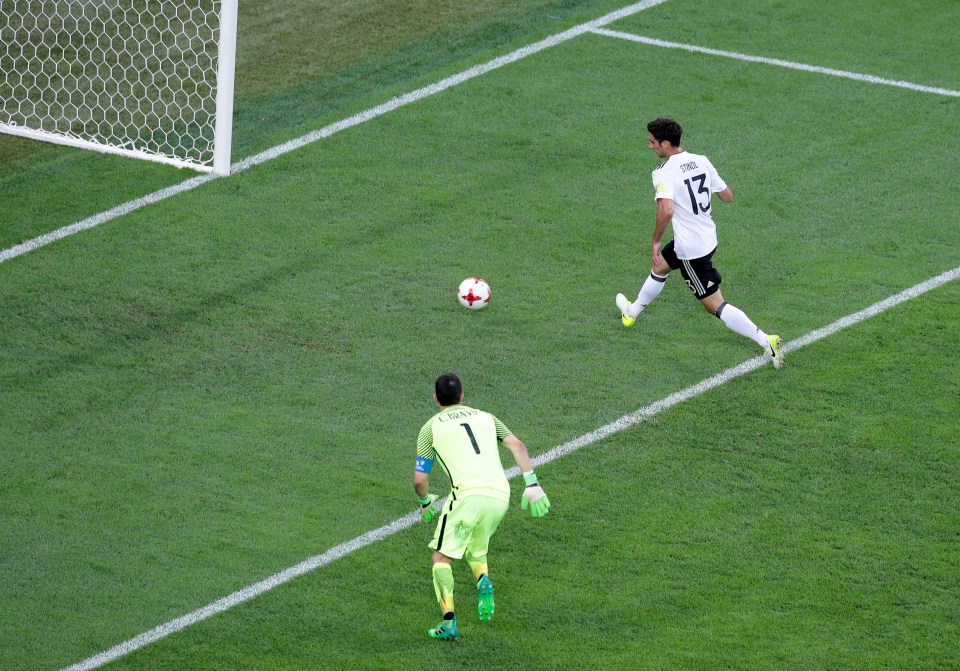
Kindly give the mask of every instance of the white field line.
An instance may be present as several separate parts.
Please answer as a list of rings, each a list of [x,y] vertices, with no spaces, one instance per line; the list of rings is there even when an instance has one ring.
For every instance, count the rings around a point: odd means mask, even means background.
[[[195,611],[146,632],[75,665],[68,667],[62,671],[88,671],[99,667],[179,631],[256,597],[297,577],[333,562],[416,524],[420,514],[413,512],[377,529],[364,534]],[[614,421],[589,433],[553,448],[531,459],[535,466],[542,466],[612,435],[641,423],[670,408],[701,395],[734,379],[769,364],[766,355],[753,358]],[[784,345],[784,353],[788,354],[922,295],[960,277],[960,266],[934,277]],[[515,466],[506,471],[508,478],[513,479],[521,474]]]
[[[231,174],[236,174],[325,138],[446,90],[489,72],[565,42],[608,24],[663,3],[668,0],[643,0],[589,22],[584,23],[485,63],[473,67],[435,83],[392,99],[387,102],[240,161],[231,166]],[[219,177],[209,174],[196,177],[129,202],[112,209],[6,249],[0,252],[0,264],[73,234],[90,229],[151,204],[157,203],[175,195],[186,192]]]
[[[628,33],[600,28],[590,30],[595,34],[621,39],[658,47],[683,50],[696,53],[733,59],[844,78],[875,84],[897,87],[920,92],[952,97],[960,97],[960,91],[917,84],[911,82],[881,78],[876,76],[816,66],[778,59],[768,58],[661,40]]]
[[[179,184],[171,186],[153,193],[120,205],[110,210],[106,211],[11,247],[0,251],[0,264],[69,236],[95,227],[151,204],[159,202],[178,194],[189,191],[206,182],[216,178],[213,174],[207,174],[189,179]]]

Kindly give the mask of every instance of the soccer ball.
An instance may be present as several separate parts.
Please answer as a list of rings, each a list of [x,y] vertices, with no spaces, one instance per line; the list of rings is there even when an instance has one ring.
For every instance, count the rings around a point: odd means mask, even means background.
[[[471,277],[462,281],[459,286],[457,292],[457,296],[460,304],[469,309],[476,310],[486,307],[489,303],[491,295],[491,290],[489,285],[482,279],[478,277]]]

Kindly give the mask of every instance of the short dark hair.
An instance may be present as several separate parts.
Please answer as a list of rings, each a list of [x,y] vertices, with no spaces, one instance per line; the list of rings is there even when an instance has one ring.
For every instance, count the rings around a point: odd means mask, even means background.
[[[682,128],[680,124],[674,120],[669,118],[658,118],[647,123],[647,130],[658,142],[668,141],[673,147],[679,147],[682,133]]]
[[[461,400],[462,390],[462,385],[458,376],[452,373],[445,373],[437,378],[435,385],[435,390],[437,401],[441,406],[449,406],[458,404]]]

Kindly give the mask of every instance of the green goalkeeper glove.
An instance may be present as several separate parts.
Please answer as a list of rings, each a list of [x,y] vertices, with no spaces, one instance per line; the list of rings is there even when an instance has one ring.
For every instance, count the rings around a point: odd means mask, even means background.
[[[438,495],[428,494],[425,498],[418,498],[420,506],[420,511],[421,521],[428,524],[435,516],[434,502],[438,499]]]
[[[550,506],[550,502],[543,489],[538,483],[536,475],[532,472],[524,474],[524,478],[526,485],[521,501],[521,510],[527,510],[529,506],[532,517],[542,517],[547,514]]]

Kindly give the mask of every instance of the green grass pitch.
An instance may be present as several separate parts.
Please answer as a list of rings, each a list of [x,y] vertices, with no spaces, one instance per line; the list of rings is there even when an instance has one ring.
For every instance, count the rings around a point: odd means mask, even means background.
[[[735,192],[735,203],[716,205],[725,298],[788,342],[959,265],[960,98],[586,34],[226,179],[216,181],[0,264],[0,669],[61,670],[407,514],[415,505],[410,483],[417,430],[433,411],[431,382],[448,369],[462,375],[468,402],[495,413],[538,455],[758,355],[757,349],[704,313],[677,276],[631,330],[620,327],[612,296],[636,291],[646,274],[653,210],[645,121],[675,115],[685,126],[684,148],[709,155]],[[960,666],[960,493],[960,319],[960,283],[953,282],[792,353],[779,374],[767,366],[537,469],[554,507],[542,521],[520,514],[519,493],[490,550],[498,613],[489,624],[477,621],[469,571],[456,566],[461,643],[440,645],[424,634],[436,621],[425,526],[412,527],[112,662],[105,668],[126,670],[477,669],[724,669],[954,669]],[[268,2],[240,5],[235,161],[624,6],[607,0]],[[960,90],[956,2],[669,0],[607,27],[645,37]],[[189,172],[0,136],[0,250],[185,180]],[[491,282],[493,304],[474,314],[453,298],[459,280],[476,273]]]

